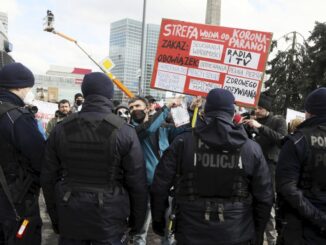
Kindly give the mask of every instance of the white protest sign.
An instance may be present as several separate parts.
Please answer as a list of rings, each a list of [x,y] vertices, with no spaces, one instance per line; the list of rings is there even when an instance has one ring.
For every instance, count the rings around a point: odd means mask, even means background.
[[[36,118],[42,121],[42,125],[45,129],[46,124],[53,118],[55,117],[55,113],[57,109],[58,111],[58,105],[55,103],[46,102],[38,100],[33,100],[32,104],[38,108],[38,111],[35,116]]]
[[[305,120],[305,113],[300,112],[292,109],[287,108],[286,118],[286,122],[289,123],[291,120],[296,119],[300,119]]]

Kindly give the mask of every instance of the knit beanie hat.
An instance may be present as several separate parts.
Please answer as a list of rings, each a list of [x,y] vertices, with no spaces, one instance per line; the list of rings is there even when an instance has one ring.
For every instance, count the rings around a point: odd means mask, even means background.
[[[313,115],[326,115],[326,87],[322,87],[315,90],[308,95],[305,101],[305,111]]]
[[[235,111],[234,105],[235,99],[233,95],[230,91],[220,88],[216,88],[211,90],[210,91],[206,98],[205,108],[205,112],[218,111],[224,111],[228,113],[233,116]]]
[[[272,98],[262,93],[260,96],[258,104],[258,106],[263,108],[267,110],[267,111],[271,111],[272,105]]]
[[[5,88],[22,88],[33,87],[34,85],[34,81],[35,81],[33,73],[26,67],[20,63],[12,63],[4,66],[0,71],[0,87]]]
[[[85,98],[89,95],[101,95],[109,99],[112,99],[114,94],[114,88],[112,80],[106,75],[104,73],[100,72],[91,72],[93,73],[86,74],[84,77],[81,87],[82,93],[83,93]]]

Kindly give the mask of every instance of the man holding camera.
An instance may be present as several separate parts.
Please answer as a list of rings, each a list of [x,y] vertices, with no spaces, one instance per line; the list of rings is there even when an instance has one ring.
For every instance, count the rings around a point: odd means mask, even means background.
[[[258,106],[255,110],[254,119],[249,119],[244,121],[244,123],[253,129],[257,129],[258,134],[255,138],[256,141],[261,147],[271,172],[273,181],[273,188],[275,193],[275,168],[280,150],[279,146],[280,146],[281,141],[287,133],[287,127],[285,119],[281,116],[277,115],[273,115],[271,111],[272,101],[271,97],[267,96],[266,94],[262,93],[259,100]],[[276,244],[275,216],[274,209],[272,212],[270,220],[267,224],[266,230],[266,234],[267,240],[269,245]]]

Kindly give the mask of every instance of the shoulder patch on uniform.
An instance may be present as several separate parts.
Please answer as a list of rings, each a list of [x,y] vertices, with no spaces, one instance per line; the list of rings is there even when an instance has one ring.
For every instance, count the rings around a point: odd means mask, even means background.
[[[0,100],[0,117],[5,114],[11,110],[18,108],[20,107],[7,102],[1,102]]]
[[[298,131],[294,134],[285,136],[284,141],[290,140],[295,144],[299,143],[301,140],[305,138],[304,134],[302,132]]]

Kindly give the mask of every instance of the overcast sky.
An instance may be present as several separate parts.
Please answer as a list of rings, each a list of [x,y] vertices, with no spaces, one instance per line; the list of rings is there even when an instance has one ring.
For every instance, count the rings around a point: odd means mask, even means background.
[[[73,44],[55,35],[43,31],[43,20],[47,9],[51,9],[56,18],[55,29],[76,39],[92,56],[95,60],[100,61],[109,54],[109,43],[110,23],[125,18],[141,20],[143,0],[0,0],[0,11],[8,13],[9,23],[9,38],[15,50],[11,53],[15,60],[23,63],[32,69],[34,73],[44,74],[51,64],[63,66],[88,68],[98,70],[84,54]],[[297,31],[307,38],[314,25],[315,21],[326,22],[326,0],[222,0],[221,26],[225,26],[274,32],[274,40],[291,31]],[[167,18],[201,23],[205,22],[206,0],[147,0],[147,10],[146,23],[160,24],[162,18]]]

